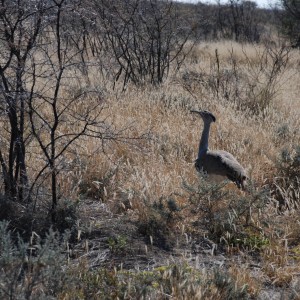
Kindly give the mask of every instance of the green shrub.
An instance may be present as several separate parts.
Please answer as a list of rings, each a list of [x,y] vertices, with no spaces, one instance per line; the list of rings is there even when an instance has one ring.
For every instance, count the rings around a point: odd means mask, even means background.
[[[176,264],[158,267],[145,271],[127,271],[123,270],[117,271],[109,271],[106,269],[101,269],[84,274],[80,287],[81,291],[76,291],[76,294],[85,295],[81,298],[88,299],[158,299],[160,300],[169,298],[176,299],[250,299],[247,290],[247,286],[239,286],[229,273],[216,269],[210,273],[206,273],[185,264]]]
[[[43,241],[37,234],[33,233],[29,243],[25,243],[20,236],[14,237],[12,233],[8,228],[8,222],[0,222],[0,299],[56,299],[56,296],[64,289],[66,285],[75,285],[76,279],[71,279],[66,271],[66,268],[68,260],[67,243],[69,237],[68,233],[62,236],[50,230]]]
[[[166,199],[162,199],[151,204],[146,204],[145,214],[141,215],[138,222],[138,231],[145,236],[147,241],[154,245],[166,250],[170,250],[173,246],[176,240],[172,229],[175,223],[181,218],[179,213],[180,209],[176,202],[173,198]]]
[[[76,229],[76,222],[78,219],[78,213],[77,209],[78,203],[68,199],[61,199],[60,203],[57,205],[56,212],[56,218],[55,229],[59,231],[60,233],[64,233],[67,229],[73,233]]]
[[[209,238],[218,244],[224,244],[227,246],[236,246],[251,250],[259,250],[268,244],[268,239],[264,236],[262,228],[260,226],[261,214],[269,200],[269,192],[266,190],[260,190],[255,188],[249,183],[247,192],[243,194],[225,189],[226,181],[220,184],[212,184],[207,181],[205,177],[200,175],[198,185],[192,186],[184,182],[184,188],[188,191],[190,206],[189,205],[190,214],[195,216],[194,226],[200,228],[206,232]]]
[[[122,252],[125,252],[126,248],[127,246],[128,248],[128,242],[126,236],[119,235],[115,237],[109,237],[108,239],[108,243],[109,249],[110,249],[112,253],[117,254],[122,254]]]

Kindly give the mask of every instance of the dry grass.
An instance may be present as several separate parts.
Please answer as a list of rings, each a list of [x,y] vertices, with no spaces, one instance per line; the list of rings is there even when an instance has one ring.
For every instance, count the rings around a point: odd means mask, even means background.
[[[189,115],[189,108],[207,109],[214,112],[217,118],[217,122],[212,129],[210,141],[211,148],[224,149],[234,154],[249,171],[252,177],[260,186],[264,184],[266,179],[270,179],[276,174],[275,161],[283,147],[288,148],[298,144],[300,140],[298,131],[299,125],[299,113],[296,100],[291,100],[293,91],[280,90],[280,94],[269,109],[267,118],[250,116],[245,112],[236,111],[232,105],[207,94],[205,98],[199,97],[196,93],[192,96],[181,87],[180,82],[171,80],[163,86],[156,89],[146,87],[142,89],[129,88],[121,98],[115,96],[116,91],[112,91],[107,100],[108,107],[105,112],[112,120],[117,128],[125,127],[130,124],[128,135],[134,137],[146,132],[151,132],[151,141],[141,141],[143,149],[140,151],[126,144],[115,144],[108,147],[108,157],[112,160],[112,164],[117,162],[121,165],[120,172],[124,174],[119,180],[121,189],[130,189],[150,194],[155,198],[177,191],[183,178],[189,181],[196,181],[193,163],[197,149],[199,136],[202,124],[200,120],[194,119]],[[96,173],[99,166],[103,165],[103,155],[94,153],[93,158],[93,164]],[[90,148],[86,154],[90,154],[99,149],[98,141],[91,141],[85,146]],[[281,137],[280,128],[286,125],[289,136]],[[296,107],[288,110],[285,105],[292,105]],[[294,78],[296,88],[298,78]],[[95,74],[94,78],[99,78]],[[292,95],[287,95],[288,91]],[[93,172],[90,168],[88,172]]]
[[[204,215],[192,215],[186,207],[190,205],[188,201],[188,195],[182,188],[183,180],[194,186],[199,180],[193,166],[198,144],[199,135],[202,127],[201,121],[192,117],[189,113],[190,108],[211,110],[216,116],[217,121],[212,128],[209,147],[229,151],[235,155],[247,169],[258,190],[267,185],[271,185],[278,173],[277,161],[283,149],[291,149],[300,144],[300,108],[298,96],[300,91],[299,52],[295,51],[290,53],[290,58],[284,71],[277,79],[274,93],[263,115],[253,115],[250,110],[238,110],[236,104],[223,97],[214,97],[210,91],[197,82],[191,82],[192,88],[186,90],[182,77],[185,72],[209,73],[216,49],[218,49],[220,63],[226,68],[233,52],[237,60],[237,64],[249,70],[248,62],[250,58],[254,65],[259,65],[260,61],[255,61],[258,49],[250,45],[241,46],[234,43],[224,43],[220,42],[197,46],[187,61],[182,71],[171,78],[162,86],[155,88],[147,86],[140,88],[129,86],[123,94],[117,88],[106,94],[106,107],[104,113],[116,128],[128,127],[126,133],[131,137],[136,137],[149,131],[149,139],[138,141],[139,147],[124,143],[108,144],[106,156],[100,152],[99,142],[91,140],[85,144],[82,155],[86,156],[88,166],[82,173],[83,180],[92,187],[91,181],[96,179],[101,180],[106,172],[117,169],[105,188],[106,198],[99,196],[98,200],[105,201],[116,212],[122,207],[124,213],[146,222],[153,218],[164,226],[170,226],[174,232],[188,234],[199,233],[192,224]],[[244,244],[255,248],[261,255],[259,278],[248,271],[252,269],[250,262],[247,267],[239,268],[234,264],[229,270],[240,286],[247,285],[249,294],[254,298],[261,292],[266,281],[275,287],[289,287],[294,294],[298,291],[294,288],[300,269],[297,248],[299,244],[297,236],[299,229],[296,210],[278,214],[276,199],[251,217],[253,222],[261,231],[249,230],[245,238]],[[150,206],[158,201],[173,198],[179,208],[185,208],[179,212],[184,219],[174,219],[169,222],[163,220],[164,215],[151,214]],[[226,196],[215,210],[226,210],[230,196]],[[101,84],[98,74],[94,71],[89,74],[93,85]],[[238,253],[245,251],[232,244],[227,253]],[[229,185],[226,189],[238,195],[236,188]],[[252,262],[250,255],[246,260]]]
[[[60,178],[60,192],[69,199],[81,199],[82,203],[90,199],[104,203],[108,210],[132,221],[154,222],[169,228],[164,234],[174,233],[175,244],[180,244],[180,239],[194,240],[199,233],[208,233],[201,227],[195,227],[194,223],[206,214],[191,212],[189,194],[182,186],[184,181],[192,186],[198,185],[199,179],[194,169],[193,163],[196,156],[200,132],[202,128],[202,120],[193,118],[189,113],[189,109],[207,109],[215,114],[217,121],[212,127],[210,139],[210,148],[228,150],[245,166],[257,190],[273,183],[278,171],[276,162],[283,149],[291,149],[300,144],[300,104],[299,100],[300,84],[300,55],[295,49],[290,55],[290,59],[282,76],[278,77],[275,86],[276,90],[263,114],[252,114],[250,109],[239,110],[235,103],[222,96],[215,97],[211,90],[197,81],[191,82],[188,90],[183,77],[184,73],[209,74],[215,57],[215,49],[218,49],[220,64],[225,69],[230,66],[230,59],[233,53],[237,60],[237,64],[249,71],[249,57],[254,65],[259,65],[259,61],[255,61],[258,49],[250,45],[241,46],[235,43],[220,42],[200,45],[195,48],[188,58],[183,69],[169,78],[166,83],[158,87],[143,86],[139,88],[129,85],[124,93],[117,85],[114,90],[111,84],[94,69],[89,72],[89,84],[94,87],[103,87],[105,101],[101,117],[115,129],[125,129],[121,134],[129,139],[105,143],[104,148],[100,140],[83,138],[73,147],[66,157],[67,167]],[[276,202],[269,194],[269,203],[262,208],[253,209],[251,220],[254,229],[248,230],[244,237],[244,250],[239,243],[229,243],[227,254],[232,261],[228,269],[237,286],[242,287],[247,285],[249,294],[255,299],[267,281],[274,287],[281,287],[293,289],[293,284],[300,272],[299,249],[300,241],[298,237],[300,230],[297,210],[278,213]],[[218,237],[225,238],[228,233],[223,227],[229,202],[243,197],[234,186],[229,185],[222,190],[229,191],[212,210],[214,217],[223,213],[219,220],[214,219],[224,231]],[[82,219],[95,229],[100,224],[90,209],[82,213]],[[214,284],[209,293],[204,289],[199,292],[218,299],[225,299],[217,291],[221,287]],[[40,161],[33,144],[30,159],[33,173]],[[174,200],[179,210],[176,215],[166,203],[170,199]],[[242,255],[247,263],[240,269],[236,264],[236,256]],[[249,271],[254,260],[259,266],[259,277]],[[246,216],[242,215],[233,225],[243,229]],[[165,207],[163,212],[153,210],[153,205],[161,201]],[[177,299],[185,299],[176,289],[167,291]],[[180,279],[175,287],[186,286],[184,274]],[[163,278],[166,280],[172,277],[168,268]],[[258,236],[261,243],[253,246],[252,240]],[[193,287],[187,287],[187,295],[192,295]],[[75,105],[79,109],[87,104],[79,103]],[[246,248],[250,245],[253,249],[248,253]],[[229,233],[235,238],[235,230]],[[169,216],[168,220],[164,219],[165,213]],[[195,273],[192,281],[197,281]],[[113,279],[117,275],[110,273]],[[182,261],[190,261],[183,257]]]
[[[261,53],[263,46],[255,48],[251,45],[240,46],[234,43],[222,42],[197,46],[181,72],[170,79],[162,86],[155,88],[147,86],[140,88],[129,86],[125,92],[121,93],[118,87],[106,94],[106,108],[103,112],[117,128],[129,127],[126,132],[132,138],[147,132],[151,133],[149,139],[138,142],[139,148],[125,143],[109,144],[106,157],[98,151],[100,144],[96,141],[90,140],[81,154],[92,161],[83,175],[87,182],[98,176],[99,182],[105,173],[118,167],[115,175],[107,184],[106,190],[111,190],[110,196],[105,199],[114,207],[119,207],[120,202],[130,201],[129,208],[141,215],[147,215],[147,205],[175,194],[182,194],[182,182],[196,183],[198,179],[193,166],[198,144],[199,135],[202,127],[201,121],[192,117],[188,112],[192,108],[211,110],[216,116],[217,121],[212,128],[209,146],[213,149],[224,149],[234,154],[247,169],[253,181],[260,187],[272,182],[277,173],[276,162],[283,148],[290,149],[300,144],[300,108],[298,96],[300,90],[299,51],[292,52],[284,72],[277,80],[276,91],[264,115],[252,115],[249,110],[240,111],[236,109],[236,105],[223,97],[214,97],[209,90],[196,84],[192,90],[185,89],[181,76],[188,71],[209,73],[216,49],[218,49],[220,64],[225,67],[229,66],[232,53],[237,60],[237,64],[247,70],[255,70],[247,65],[250,59],[254,66],[258,66],[260,62],[257,53]],[[94,70],[89,75],[92,85],[101,85],[99,74]],[[177,196],[178,205],[183,206],[188,204],[185,196]],[[281,228],[284,233],[288,234],[285,228]],[[273,225],[280,226],[280,222]]]

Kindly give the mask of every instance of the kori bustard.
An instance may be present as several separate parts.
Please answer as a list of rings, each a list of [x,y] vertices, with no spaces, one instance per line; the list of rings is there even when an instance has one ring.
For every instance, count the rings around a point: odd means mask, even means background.
[[[201,171],[205,172],[208,176],[217,181],[221,180],[228,179],[235,183],[239,188],[245,189],[245,186],[247,178],[246,172],[245,170],[232,154],[222,150],[209,150],[208,145],[209,138],[209,134],[211,123],[216,121],[215,116],[211,112],[207,111],[202,111],[192,110],[191,112],[199,115],[202,119],[204,123],[204,127],[202,132],[200,141],[199,145],[198,156],[195,162],[195,167],[197,171],[201,172]]]

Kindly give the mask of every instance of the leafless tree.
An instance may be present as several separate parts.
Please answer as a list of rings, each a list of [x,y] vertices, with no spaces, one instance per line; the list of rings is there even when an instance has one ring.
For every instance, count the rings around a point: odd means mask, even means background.
[[[103,109],[103,96],[95,89],[81,85],[77,73],[82,78],[86,73],[88,63],[84,60],[88,52],[85,40],[87,28],[90,18],[85,15],[86,11],[81,1],[67,0],[42,0],[32,1],[20,0],[10,1],[2,0],[0,5],[0,42],[2,50],[0,54],[0,86],[1,92],[0,106],[1,138],[0,159],[3,183],[3,191],[6,197],[10,201],[35,204],[38,197],[37,191],[40,186],[48,190],[52,201],[51,213],[52,221],[56,222],[56,209],[60,196],[58,190],[58,181],[59,175],[64,168],[64,162],[71,146],[82,136],[104,140],[121,138],[101,117]],[[29,161],[28,157],[33,158],[29,150],[35,152],[34,162]],[[33,202],[33,195],[37,196]],[[76,82],[76,86],[71,82]]]
[[[218,23],[220,30],[223,34],[224,37],[231,38],[238,42],[246,41],[249,42],[259,42],[262,30],[259,17],[258,11],[256,3],[251,1],[235,0],[230,0],[227,5],[219,5]]]
[[[279,16],[281,23],[281,29],[285,34],[285,35],[289,37],[292,46],[295,47],[299,48],[300,46],[300,3],[299,1],[289,0],[281,0],[281,5],[283,9],[278,11],[277,16]]]
[[[186,47],[188,39],[192,33],[191,29],[184,28],[180,22],[180,18],[172,1],[163,1],[153,0],[147,1],[137,0],[115,1],[99,0],[101,1],[94,1],[97,13],[101,20],[100,27],[105,29],[105,36],[113,52],[117,67],[115,74],[115,80],[118,80],[122,75],[124,86],[130,81],[138,85],[143,83],[148,82],[154,85],[162,83],[163,79],[167,77],[172,63],[175,63],[176,67],[179,68],[191,47]]]
[[[3,139],[0,151],[0,158],[2,170],[5,192],[6,196],[10,199],[16,199],[24,201],[28,200],[28,178],[26,164],[26,152],[25,150],[26,140],[30,137],[25,133],[26,129],[25,117],[27,94],[26,86],[28,82],[28,68],[27,61],[33,52],[39,35],[44,26],[42,21],[46,12],[46,10],[41,1],[35,4],[24,1],[8,1],[2,0],[0,5],[0,36],[1,50],[0,70],[1,108],[2,130],[6,130],[8,152],[3,154],[4,143]]]

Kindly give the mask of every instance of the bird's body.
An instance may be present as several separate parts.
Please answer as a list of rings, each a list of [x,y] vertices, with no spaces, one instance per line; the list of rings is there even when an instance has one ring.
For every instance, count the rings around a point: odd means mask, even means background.
[[[198,172],[204,171],[214,179],[214,181],[218,181],[228,179],[236,183],[238,187],[243,186],[243,182],[247,176],[245,170],[231,154],[225,151],[208,151],[196,159],[195,166]]]
[[[213,151],[209,150],[208,145],[209,132],[211,123],[216,121],[214,116],[210,112],[204,111],[191,111],[199,114],[202,118],[204,122],[204,126],[201,137],[199,147],[198,156],[195,162],[195,167],[198,172],[202,171],[209,175],[209,177],[215,181],[219,181],[221,180],[228,179],[235,183],[239,188],[244,188],[247,177],[245,169],[243,168],[233,155],[225,151],[221,150],[217,150]]]

